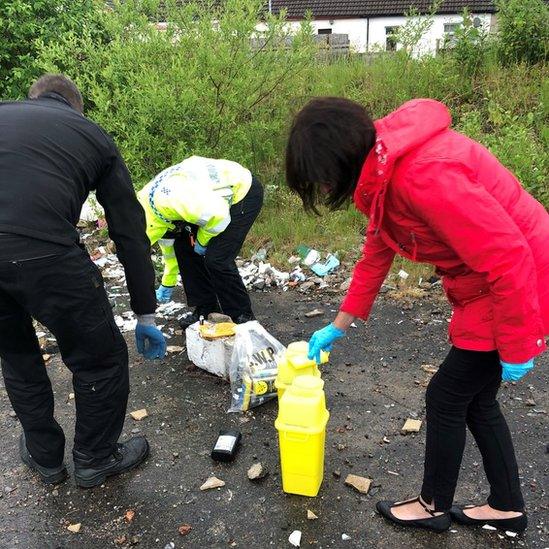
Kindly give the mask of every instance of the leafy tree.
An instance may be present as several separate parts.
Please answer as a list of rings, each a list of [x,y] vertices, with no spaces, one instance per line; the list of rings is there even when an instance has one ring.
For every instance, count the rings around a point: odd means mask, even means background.
[[[99,0],[0,0],[0,99],[19,98],[25,96],[31,82],[39,75],[40,71],[36,63],[38,52],[42,47],[58,40],[67,33],[80,33],[94,18],[98,11],[104,9],[105,4]]]

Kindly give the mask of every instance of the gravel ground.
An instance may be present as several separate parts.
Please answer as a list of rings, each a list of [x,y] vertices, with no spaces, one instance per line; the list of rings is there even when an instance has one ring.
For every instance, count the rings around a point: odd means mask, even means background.
[[[424,418],[424,388],[431,376],[420,368],[422,364],[438,365],[448,350],[445,334],[448,310],[437,296],[411,304],[382,299],[375,308],[371,321],[350,330],[350,335],[338,345],[323,373],[331,416],[328,428],[324,484],[317,499],[285,495],[281,490],[276,433],[273,425],[277,410],[273,401],[246,415],[227,414],[229,391],[228,384],[191,366],[185,353],[171,354],[161,362],[145,362],[137,354],[129,336],[132,390],[128,412],[146,407],[150,416],[138,423],[128,416],[124,436],[141,431],[151,442],[151,455],[145,465],[94,490],[77,489],[72,478],[56,488],[45,488],[19,460],[16,446],[21,427],[13,414],[3,386],[0,390],[0,425],[4,442],[0,462],[0,547],[49,548],[172,547],[239,547],[243,548],[290,547],[288,537],[294,529],[303,531],[301,547],[451,548],[498,547],[549,547],[547,524],[547,375],[548,355],[539,360],[535,371],[522,383],[501,388],[500,400],[514,437],[531,525],[525,534],[512,539],[499,533],[457,526],[443,535],[405,530],[386,523],[374,512],[376,500],[416,496],[421,481],[425,430],[405,436],[399,431],[407,417]],[[306,338],[333,316],[338,297],[306,297],[297,292],[274,292],[253,294],[258,319],[284,343]],[[456,501],[483,501],[488,491],[479,454],[469,436],[456,497]],[[48,364],[56,396],[56,415],[71,441],[74,418],[71,379],[57,353]],[[235,427],[242,431],[243,445],[234,463],[226,465],[215,464],[208,455],[220,428]],[[363,496],[344,485],[344,478],[350,472],[373,479],[370,494]],[[269,470],[269,476],[256,484],[248,480],[246,470],[258,459]],[[226,481],[226,487],[203,493],[198,487],[212,474]],[[324,309],[325,316],[309,319],[303,314],[316,308]],[[186,523],[193,528],[187,536],[180,536],[178,528]],[[80,533],[71,533],[66,526],[81,523]],[[129,509],[136,514],[131,522],[123,518]],[[315,521],[307,520],[307,509],[319,516]],[[67,463],[72,471],[70,444],[67,448]],[[170,345],[183,345],[183,341],[171,340]]]

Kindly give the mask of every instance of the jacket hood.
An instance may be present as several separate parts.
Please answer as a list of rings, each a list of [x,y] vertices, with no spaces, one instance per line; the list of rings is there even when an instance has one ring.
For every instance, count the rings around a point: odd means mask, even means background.
[[[382,203],[387,184],[391,178],[396,162],[406,154],[424,143],[437,134],[449,128],[451,121],[451,116],[446,106],[438,101],[429,99],[417,99],[405,103],[398,109],[381,119],[375,121],[376,133],[376,142],[366,159],[354,195],[354,201],[358,209],[372,218],[371,223],[379,224],[383,212],[377,212]]]

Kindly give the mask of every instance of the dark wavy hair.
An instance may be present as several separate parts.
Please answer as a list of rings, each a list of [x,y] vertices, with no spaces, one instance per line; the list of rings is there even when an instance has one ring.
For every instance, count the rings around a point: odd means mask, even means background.
[[[353,194],[364,162],[375,141],[376,134],[373,120],[362,105],[348,99],[333,97],[323,97],[311,100],[295,117],[290,133],[286,150],[286,178],[289,188],[301,197],[305,210],[319,214],[317,206],[323,204],[334,210],[346,204]]]

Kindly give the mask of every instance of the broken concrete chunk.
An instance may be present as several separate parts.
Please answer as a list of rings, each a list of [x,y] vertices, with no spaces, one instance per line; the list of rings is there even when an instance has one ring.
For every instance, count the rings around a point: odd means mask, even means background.
[[[288,539],[288,540],[292,546],[296,547],[300,547],[302,532],[298,530],[294,530],[291,534]]]
[[[325,312],[321,309],[315,309],[311,311],[306,313],[305,312],[305,317],[309,318],[313,318],[318,316],[322,316],[324,313]]]
[[[142,409],[131,412],[130,415],[134,420],[139,421],[140,421],[148,417],[148,413],[146,409]]]
[[[352,474],[349,474],[345,480],[345,484],[352,487],[359,492],[363,494],[367,494],[371,486],[372,480],[367,478]]]
[[[131,509],[125,512],[124,519],[127,523],[131,523],[134,520],[135,516],[135,511]]]
[[[81,529],[81,523],[78,523],[74,524],[70,524],[67,528],[67,530],[73,533],[79,533]]]
[[[203,491],[218,488],[225,486],[225,482],[222,480],[214,476],[213,476],[209,478],[200,486],[200,490]]]
[[[402,428],[402,432],[405,433],[419,432],[422,424],[422,420],[412,419],[408,418]]]
[[[254,463],[249,469],[247,473],[249,479],[252,480],[259,480],[263,478],[267,475],[267,472],[260,462],[256,463]]]
[[[189,534],[192,529],[191,525],[187,524],[182,524],[184,525],[179,526],[178,531],[181,536],[185,536]]]
[[[315,513],[310,510],[307,510],[307,519],[310,520],[314,520],[318,519],[318,517]]]

